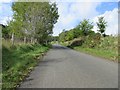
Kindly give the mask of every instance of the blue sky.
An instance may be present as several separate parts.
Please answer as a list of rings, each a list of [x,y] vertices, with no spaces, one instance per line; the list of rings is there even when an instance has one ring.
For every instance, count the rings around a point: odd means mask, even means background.
[[[118,3],[116,2],[74,2],[70,3],[66,2],[62,2],[60,3],[59,1],[58,6],[58,11],[60,16],[58,20],[57,24],[55,24],[54,33],[54,35],[57,35],[64,29],[68,30],[73,28],[77,25],[78,25],[80,21],[86,18],[86,19],[90,19],[90,21],[94,22],[94,25],[97,21],[97,17],[101,16],[101,15],[105,17],[106,21],[108,22],[108,26],[106,32],[106,34],[116,34],[118,30],[117,27],[117,15],[118,17],[117,13]],[[96,31],[97,31],[97,27],[95,26],[93,30]],[[113,28],[111,27],[112,25],[113,27]]]
[[[7,24],[6,20],[7,22],[7,20],[12,18],[13,12],[11,7],[12,5],[12,3],[4,3],[0,2],[0,23],[5,24]]]
[[[100,14],[101,14],[105,13],[106,9],[108,11],[114,10],[113,9],[118,7],[118,2],[103,2],[99,5],[98,5],[96,9],[99,13]]]
[[[13,14],[12,9],[11,10],[12,3],[3,3],[2,6],[2,11],[3,11],[0,15],[1,16],[3,17],[10,16]]]
[[[68,30],[74,28],[79,22],[85,18],[90,19],[90,21],[96,22],[97,21],[97,17],[102,15],[106,17],[106,21],[107,19],[109,23],[107,24],[114,24],[113,28],[116,29],[117,24],[117,20],[115,19],[117,19],[116,15],[117,17],[117,13],[118,3],[116,2],[57,2],[58,10],[59,15],[60,15],[57,23],[56,23],[54,28],[53,31],[54,32],[53,35],[55,35],[55,36],[59,34],[64,29]],[[13,13],[11,7],[12,3],[4,3],[0,2],[0,23],[4,24],[8,24],[5,22],[9,19],[10,21],[12,18]],[[115,33],[118,31],[116,30],[110,29],[112,27],[108,27],[109,30],[105,33],[110,34]],[[98,27],[94,27],[95,32],[97,28]],[[114,19],[116,20],[113,20]]]

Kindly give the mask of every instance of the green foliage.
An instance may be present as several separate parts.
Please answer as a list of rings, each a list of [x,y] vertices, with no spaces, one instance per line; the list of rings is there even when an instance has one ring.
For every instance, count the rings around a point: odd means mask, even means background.
[[[52,39],[50,40],[54,41],[58,41],[59,39],[59,37],[57,36],[51,36]]]
[[[77,37],[83,36],[83,31],[81,30],[77,27],[73,29],[73,32],[74,38],[79,38]]]
[[[4,89],[8,89],[6,90],[11,89],[17,87],[18,85],[28,74],[39,61],[40,58],[37,57],[44,55],[42,54],[48,50],[48,46],[44,46],[36,44],[33,45],[24,45],[12,47],[8,47],[10,48],[3,46],[2,49],[2,75],[3,73],[2,80],[2,88]]]
[[[9,35],[10,31],[8,26],[4,26],[3,28],[2,26],[2,38],[6,39],[10,38],[10,33]]]
[[[67,32],[63,30],[63,32],[59,34],[59,41],[62,42],[67,41],[65,39],[66,33]]]
[[[85,37],[85,41],[83,46],[86,47],[90,48],[94,48],[98,45],[100,44],[101,40],[100,41],[101,35],[98,33],[97,33],[93,35],[90,34],[89,36]]]
[[[102,34],[104,33],[107,25],[107,23],[104,19],[104,17],[99,17],[98,20],[97,25],[99,29],[98,31]]]
[[[53,33],[52,29],[53,29],[55,23],[56,23],[59,16],[58,13],[58,8],[57,8],[55,3],[43,2],[35,3],[37,2],[28,2],[30,3],[24,2],[14,2],[12,6],[12,8],[14,12],[13,16],[13,20],[8,23],[10,24],[8,24],[10,27],[11,33],[14,33],[16,37],[20,37],[25,38],[23,37],[27,37],[31,38],[30,37],[34,39],[33,41],[35,42],[35,40],[39,43],[46,43],[44,42],[48,41],[49,37]]]
[[[88,35],[89,29],[90,31],[93,27],[92,23],[89,22],[89,18],[88,20],[84,19],[84,20],[80,22],[81,23],[77,26],[81,31],[82,29],[83,33],[85,36]]]
[[[74,37],[74,35],[73,30],[69,30],[71,31],[66,31],[65,40],[65,41],[69,41],[73,39]]]
[[[63,30],[63,32],[59,34],[59,41],[61,41],[61,42],[73,40],[74,38],[78,38],[84,36],[86,36],[90,34],[94,34],[94,31],[91,31],[91,30],[93,27],[92,23],[88,22],[90,21],[85,19],[82,21],[81,21],[79,25],[78,25],[74,28],[68,31]]]
[[[117,62],[118,60],[118,54],[116,53],[117,52],[110,49],[106,50],[103,48],[93,48],[81,47],[77,46],[75,47],[74,48],[74,49],[85,53],[90,54],[94,56],[97,56],[102,58],[109,59],[109,60]]]
[[[93,31],[91,30],[89,30],[88,34],[89,36],[93,36],[97,34]]]
[[[98,48],[102,48],[106,50],[108,50],[109,49],[117,52],[118,48],[118,37],[106,36],[108,37],[103,37],[101,38],[101,42],[98,46]]]
[[[70,45],[67,46],[70,47],[71,47],[71,48],[75,46],[82,46],[82,45],[84,42],[84,38],[76,38],[78,39],[74,39],[70,44]]]

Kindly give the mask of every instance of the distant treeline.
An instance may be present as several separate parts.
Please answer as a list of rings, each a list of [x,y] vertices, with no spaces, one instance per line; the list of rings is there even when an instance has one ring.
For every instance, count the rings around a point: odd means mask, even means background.
[[[107,23],[104,19],[104,17],[99,17],[98,19],[98,23],[97,21],[96,23],[98,27],[98,33],[96,33],[92,30],[94,26],[92,22],[88,21],[90,20],[88,19],[89,20],[85,19],[79,23],[76,27],[72,29],[67,31],[65,29],[62,31],[63,32],[59,34],[59,41],[61,42],[73,40],[74,38],[78,38],[84,36],[90,36],[88,35],[93,36],[96,34],[99,34],[101,36],[105,36],[103,37],[107,36],[105,33],[105,28],[106,30]]]

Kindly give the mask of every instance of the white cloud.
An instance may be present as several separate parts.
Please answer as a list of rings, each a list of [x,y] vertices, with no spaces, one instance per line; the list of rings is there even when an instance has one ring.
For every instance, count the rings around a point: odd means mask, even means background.
[[[9,3],[15,1],[13,0],[0,0],[0,2],[5,3]]]
[[[11,3],[0,3],[0,24],[8,25],[7,24],[7,22],[11,20],[12,20],[12,16],[13,14],[11,6]],[[9,1],[11,0],[7,0]]]
[[[98,17],[103,16],[104,16],[105,21],[107,21],[107,27],[105,33],[109,35],[113,34],[111,35],[117,35],[118,33],[118,9],[116,8],[111,11],[106,11],[104,14],[100,15],[97,16],[93,18],[93,22],[96,23],[98,21]],[[96,27],[95,25],[93,30],[97,32],[97,25]]]
[[[120,0],[51,0],[51,1],[64,2],[118,2]]]
[[[0,24],[7,25],[7,21],[8,22],[13,19],[11,18],[13,17],[2,17],[4,18],[0,18]]]
[[[0,14],[2,14],[2,3],[0,3]]]
[[[2,11],[2,4],[0,2],[0,11]]]
[[[98,12],[96,11],[96,7],[101,3],[99,2],[78,2],[80,3],[76,2],[68,2],[70,3],[66,2],[60,2],[56,3],[58,4],[58,9],[59,17],[58,21],[55,25],[55,28],[53,29],[54,33],[53,35],[57,35],[64,29],[70,29],[76,26],[80,21],[81,20],[85,18],[91,18],[96,16],[97,14],[98,16]]]
[[[97,22],[97,18],[100,16],[104,16],[106,21],[108,22],[107,25],[108,25],[106,29],[106,32],[104,33],[111,35],[109,34],[113,34],[114,35],[118,33],[118,10],[116,7],[114,10],[110,11],[106,11],[104,14],[100,15],[99,14],[98,10],[97,12],[96,10],[97,6],[101,4],[101,2],[57,2],[58,6],[58,12],[60,16],[57,23],[56,23],[54,28],[53,30],[54,34],[52,35],[57,35],[64,29],[68,30],[74,28],[79,22],[85,18],[90,19],[95,23]],[[94,31],[98,32],[97,31],[97,27],[95,24],[94,29]]]
[[[70,10],[71,8],[71,13],[75,13],[73,14],[78,18],[89,18],[94,16],[98,14],[97,10],[96,12],[96,7],[101,3],[95,2],[82,2],[80,3],[74,3],[72,4]]]

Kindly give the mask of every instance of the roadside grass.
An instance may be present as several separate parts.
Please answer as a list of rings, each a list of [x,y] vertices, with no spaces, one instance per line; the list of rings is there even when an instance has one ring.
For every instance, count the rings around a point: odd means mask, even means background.
[[[20,82],[22,82],[24,79],[29,73],[33,68],[40,60],[40,59],[44,54],[44,53],[48,51],[50,47],[49,46],[45,46],[37,44],[32,45],[30,44],[25,45],[25,44],[23,45],[19,45],[12,47],[7,47],[3,45],[2,46],[2,89],[5,90],[11,89],[12,90],[19,86]]]
[[[92,49],[94,48],[91,49],[91,48],[77,47],[79,46],[72,48],[75,49],[75,50],[83,52],[91,55],[96,56],[103,58],[108,59],[112,61],[118,62],[118,53],[115,51],[111,50],[107,50],[96,48]]]
[[[93,48],[89,47],[89,45],[93,43],[91,43],[92,41],[88,39],[90,38],[87,38],[86,42],[88,43],[83,43],[82,45],[76,46],[70,46],[70,44],[69,43],[73,41],[74,40],[72,40],[68,42],[68,41],[61,43],[60,44],[64,46],[68,46],[68,47],[78,51],[93,55],[99,57],[107,59],[112,61],[119,62],[120,62],[119,59],[120,55],[118,55],[118,49],[119,51],[118,46],[118,37],[108,36],[110,37],[101,37],[101,40],[99,45],[97,41],[96,44]]]
[[[59,42],[55,41],[52,41],[51,44],[57,44]]]
[[[68,46],[70,41],[68,42],[60,42],[60,44],[64,46]]]

